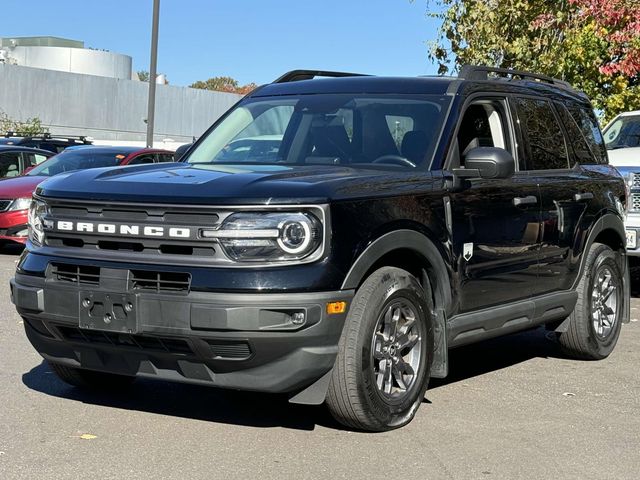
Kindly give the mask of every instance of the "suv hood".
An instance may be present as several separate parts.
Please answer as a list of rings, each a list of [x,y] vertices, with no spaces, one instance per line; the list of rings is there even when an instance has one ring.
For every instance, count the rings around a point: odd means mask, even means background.
[[[609,164],[615,167],[640,167],[640,147],[630,147],[624,148],[608,150]]]
[[[320,203],[335,199],[380,196],[396,193],[400,187],[404,195],[413,191],[430,191],[432,187],[433,172],[391,168],[381,169],[326,165],[316,166],[241,165],[196,166],[183,163],[176,163],[84,170],[52,177],[38,187],[36,194],[48,197],[104,201],[193,204],[233,204],[252,203],[285,204],[305,202]]]

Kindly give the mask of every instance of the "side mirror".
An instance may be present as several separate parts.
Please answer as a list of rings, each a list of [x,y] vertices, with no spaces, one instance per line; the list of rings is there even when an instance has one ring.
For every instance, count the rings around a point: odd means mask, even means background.
[[[460,178],[504,179],[511,177],[515,170],[515,163],[511,154],[504,149],[495,147],[476,147],[469,151],[465,157],[465,168],[457,168],[453,170],[454,175]]]

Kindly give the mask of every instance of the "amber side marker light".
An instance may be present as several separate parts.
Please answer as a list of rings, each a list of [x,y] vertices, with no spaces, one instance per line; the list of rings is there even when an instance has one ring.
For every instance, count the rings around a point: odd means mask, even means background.
[[[339,302],[335,302],[327,303],[326,309],[328,314],[340,314],[345,312],[346,310],[347,303],[343,301],[337,301]]]

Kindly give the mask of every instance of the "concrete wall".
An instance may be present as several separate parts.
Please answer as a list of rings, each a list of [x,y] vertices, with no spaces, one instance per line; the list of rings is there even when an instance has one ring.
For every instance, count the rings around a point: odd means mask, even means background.
[[[102,143],[121,143],[144,144],[146,132],[148,84],[143,82],[69,73],[11,65],[0,65],[0,108],[12,118],[22,120],[31,117],[39,117],[53,134],[90,136]],[[177,144],[190,142],[193,136],[198,137],[218,118],[241,97],[240,95],[208,91],[168,85],[157,85],[155,133],[154,141],[160,145],[167,137]]]

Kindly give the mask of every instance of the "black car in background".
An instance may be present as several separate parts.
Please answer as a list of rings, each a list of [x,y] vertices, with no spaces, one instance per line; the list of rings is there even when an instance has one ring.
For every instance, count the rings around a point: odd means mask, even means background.
[[[47,133],[35,136],[24,136],[15,132],[7,132],[4,137],[0,137],[0,145],[10,145],[31,147],[49,151],[54,153],[58,153],[71,146],[88,145],[93,143],[84,136],[57,136]]]
[[[26,146],[4,145],[0,144],[0,178],[7,178],[16,177],[24,174],[29,169],[38,165],[55,154],[51,151],[27,147]]]

